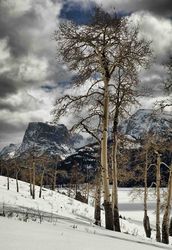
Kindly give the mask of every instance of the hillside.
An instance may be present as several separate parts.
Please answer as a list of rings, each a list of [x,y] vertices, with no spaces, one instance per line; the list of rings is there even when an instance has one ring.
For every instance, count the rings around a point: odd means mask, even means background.
[[[59,250],[66,250],[70,248],[72,250],[102,250],[107,248],[110,250],[120,245],[120,250],[125,250],[137,248],[142,250],[167,249],[171,248],[157,243],[152,239],[148,240],[145,236],[142,224],[142,218],[143,214],[142,209],[142,198],[132,201],[129,194],[132,189],[119,189],[120,207],[121,215],[126,217],[121,220],[122,233],[118,233],[106,230],[103,228],[98,227],[93,224],[94,210],[91,195],[89,205],[81,203],[58,192],[52,191],[44,188],[42,198],[38,198],[39,187],[36,188],[37,192],[35,201],[29,196],[29,183],[19,182],[20,193],[16,193],[15,180],[10,178],[10,190],[6,190],[6,178],[1,176],[0,177],[0,202],[1,213],[4,208],[7,217],[0,217],[0,224],[3,229],[1,233],[1,246],[3,250],[22,250],[26,249],[39,250],[54,250],[57,246]],[[151,219],[152,227],[154,224],[153,200],[150,195],[149,204],[149,212],[151,215]],[[33,215],[37,213],[42,216],[41,220]],[[102,225],[104,225],[104,213],[102,210]],[[28,215],[26,221],[26,213]],[[153,238],[155,237],[153,232]]]

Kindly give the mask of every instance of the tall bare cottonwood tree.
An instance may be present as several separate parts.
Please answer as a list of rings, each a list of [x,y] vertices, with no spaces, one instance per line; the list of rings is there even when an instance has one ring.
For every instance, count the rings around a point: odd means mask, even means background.
[[[101,126],[102,130],[101,147],[101,162],[104,196],[105,220],[106,228],[112,230],[114,229],[113,221],[113,217],[111,197],[109,186],[108,160],[107,147],[109,120],[109,89],[110,81],[115,71],[119,67],[136,67],[144,64],[147,59],[147,57],[151,52],[149,46],[149,42],[147,42],[143,39],[138,40],[138,29],[135,27],[130,28],[127,18],[118,17],[115,12],[112,16],[101,9],[98,6],[94,11],[89,23],[83,26],[77,25],[76,23],[70,22],[61,23],[58,29],[55,33],[55,38],[58,45],[58,57],[67,64],[69,69],[76,73],[76,75],[73,80],[76,85],[80,85],[84,84],[86,80],[94,80],[87,94],[87,97],[94,96],[101,94],[102,98],[101,102],[102,106],[102,113]],[[101,81],[103,85],[100,92],[92,91],[96,83]],[[58,116],[64,114],[64,109],[66,112],[71,101],[73,102],[72,98],[68,98],[68,105],[61,106],[63,112],[58,114]]]

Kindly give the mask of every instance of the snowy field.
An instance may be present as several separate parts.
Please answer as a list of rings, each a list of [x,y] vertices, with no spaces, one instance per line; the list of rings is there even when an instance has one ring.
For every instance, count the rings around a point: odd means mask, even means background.
[[[62,194],[47,189],[43,189],[43,194],[42,198],[38,198],[39,187],[36,188],[36,198],[34,201],[29,194],[29,183],[19,182],[20,189],[20,193],[16,192],[15,180],[11,179],[10,182],[10,190],[6,190],[6,178],[1,176],[0,177],[0,202],[1,214],[3,207],[8,208],[22,210],[37,212],[43,215],[47,212],[52,215],[55,219],[50,222],[35,220],[35,222],[29,219],[25,223],[21,217],[9,214],[9,218],[4,217],[0,217],[1,235],[0,237],[2,250],[68,250],[97,250],[106,249],[110,250],[115,248],[122,250],[134,250],[135,247],[140,250],[167,249],[172,249],[171,245],[167,246],[163,244],[156,243],[154,239],[155,236],[153,232],[153,239],[146,239],[142,224],[143,214],[143,210],[142,197],[132,200],[132,196],[136,196],[136,194],[130,195],[132,189],[120,189],[119,192],[120,212],[121,216],[127,218],[121,220],[121,226],[123,233],[112,232],[93,225],[94,209],[92,206],[85,204],[79,202]],[[154,206],[154,197],[150,195],[149,210],[149,214],[153,228],[155,221]],[[103,210],[102,212],[102,216],[104,219]],[[105,224],[103,220],[101,224]]]

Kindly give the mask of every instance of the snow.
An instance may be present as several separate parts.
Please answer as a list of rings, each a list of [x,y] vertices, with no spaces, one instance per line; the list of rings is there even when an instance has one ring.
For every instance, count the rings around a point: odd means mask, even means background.
[[[124,250],[131,250],[135,249],[144,250],[150,250],[161,249],[170,249],[170,247],[166,247],[161,244],[157,244],[147,243],[145,241],[136,239],[134,237],[127,235],[123,235],[105,230],[90,227],[80,226],[74,228],[72,224],[65,222],[60,221],[55,225],[50,224],[46,223],[40,224],[31,222],[27,223],[10,219],[4,218],[0,218],[1,228],[4,228],[1,233],[1,249],[6,250],[56,250],[54,249],[63,250],[97,250],[95,249],[102,250],[106,249],[111,250],[117,249]]]
[[[29,211],[38,211],[43,214],[45,212],[50,213],[57,218],[51,222],[43,221],[41,224],[38,220],[34,222],[30,218],[25,223],[20,217],[14,216],[12,218],[0,217],[0,227],[4,229],[1,232],[1,249],[6,250],[69,250],[102,250],[106,249],[110,250],[115,248],[122,250],[132,250],[136,248],[140,250],[171,249],[171,246],[167,246],[163,244],[158,243],[153,239],[146,239],[145,236],[142,224],[143,214],[142,205],[142,197],[133,201],[130,196],[131,190],[127,188],[119,189],[120,210],[120,214],[126,218],[126,220],[121,220],[121,226],[123,233],[118,233],[113,231],[105,230],[104,227],[98,227],[93,224],[94,208],[90,205],[82,203],[66,196],[56,191],[53,191],[43,188],[43,194],[42,198],[38,198],[39,186],[36,187],[36,198],[34,201],[29,194],[29,184],[24,182],[19,181],[20,193],[16,193],[15,180],[10,179],[10,190],[7,190],[6,185],[6,177],[0,176],[0,208],[2,209],[3,205],[20,209],[24,207]],[[151,215],[151,221],[152,225],[155,225],[155,216],[153,208],[150,206],[149,215]],[[149,196],[149,205],[154,204],[155,202],[153,196]],[[102,210],[102,217],[104,213]]]

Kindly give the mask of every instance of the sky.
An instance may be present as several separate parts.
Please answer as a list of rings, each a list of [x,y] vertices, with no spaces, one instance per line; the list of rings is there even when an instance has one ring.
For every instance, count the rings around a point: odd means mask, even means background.
[[[11,143],[21,143],[24,132],[29,122],[38,121],[46,122],[52,120],[51,111],[56,98],[64,93],[68,87],[71,75],[66,66],[57,60],[56,48],[56,44],[53,38],[53,33],[57,28],[61,19],[69,19],[81,24],[85,23],[88,19],[92,7],[95,3],[101,5],[105,10],[110,11],[115,7],[117,12],[125,13],[129,13],[132,20],[139,23],[140,27],[140,34],[148,39],[152,40],[152,47],[154,51],[155,58],[150,69],[146,71],[142,71],[140,75],[141,86],[149,92],[151,91],[151,96],[139,99],[143,108],[151,108],[156,100],[160,100],[164,98],[164,94],[162,90],[162,82],[165,76],[165,70],[163,65],[169,58],[172,53],[172,0],[156,0],[152,1],[148,0],[92,0],[24,0],[0,0],[0,148]],[[69,118],[61,121],[67,124],[70,122]]]

